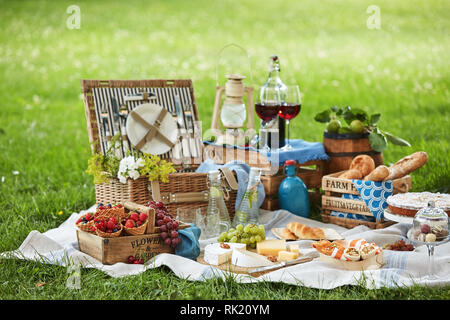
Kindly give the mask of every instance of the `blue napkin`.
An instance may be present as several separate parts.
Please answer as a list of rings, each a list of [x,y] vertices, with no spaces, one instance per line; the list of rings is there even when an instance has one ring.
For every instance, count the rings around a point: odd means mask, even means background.
[[[207,159],[197,168],[196,172],[205,173],[212,170],[216,170],[222,167],[226,167],[235,172],[237,177],[238,187],[236,200],[235,207],[236,212],[245,192],[247,187],[248,179],[250,168],[246,163],[239,161],[232,161],[227,163],[223,166],[215,163],[212,159]],[[262,206],[265,196],[265,192],[264,187],[261,182],[258,187],[258,207]]]
[[[275,165],[278,164],[283,164],[287,160],[294,160],[300,163],[304,163],[308,161],[317,160],[324,160],[328,161],[330,158],[326,153],[323,144],[320,142],[311,142],[305,141],[301,139],[290,139],[289,141],[293,148],[293,149],[288,151],[280,150],[268,154],[260,150],[256,149],[252,147],[242,147],[226,145],[227,148],[234,148],[246,150],[250,150],[259,152],[267,157],[270,162]],[[203,142],[207,144],[215,145],[216,144],[206,141]]]
[[[393,191],[393,184],[392,180],[380,182],[372,181],[366,181],[354,179],[352,181],[355,187],[358,191],[362,199],[365,203],[369,209],[376,220],[379,221],[383,218],[384,214],[384,209],[388,206],[386,201],[388,197],[392,195]]]
[[[195,224],[191,224],[190,223],[191,227],[184,229],[178,230],[178,235],[182,240],[181,244],[177,245],[175,249],[175,254],[189,259],[196,260],[200,253],[200,247],[199,240],[201,232],[200,228],[198,228]]]

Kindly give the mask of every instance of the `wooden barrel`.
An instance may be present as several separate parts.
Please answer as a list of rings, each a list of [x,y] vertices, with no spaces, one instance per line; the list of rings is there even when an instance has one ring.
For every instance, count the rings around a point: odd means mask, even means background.
[[[375,162],[375,166],[383,164],[383,157],[381,152],[377,152],[372,149],[368,138],[369,134],[365,133],[361,134],[345,134],[331,133],[325,131],[324,133],[323,144],[326,152],[330,158],[330,160],[327,164],[326,172],[328,174],[349,169],[349,167],[353,158],[359,155],[364,154],[371,156]]]

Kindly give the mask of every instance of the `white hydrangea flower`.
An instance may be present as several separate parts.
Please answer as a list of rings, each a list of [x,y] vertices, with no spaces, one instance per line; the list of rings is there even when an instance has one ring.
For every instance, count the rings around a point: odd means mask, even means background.
[[[121,183],[126,183],[127,177],[131,178],[135,180],[139,178],[140,177],[139,168],[143,167],[144,163],[143,159],[139,158],[136,161],[133,156],[129,156],[122,159],[119,166],[118,178]]]

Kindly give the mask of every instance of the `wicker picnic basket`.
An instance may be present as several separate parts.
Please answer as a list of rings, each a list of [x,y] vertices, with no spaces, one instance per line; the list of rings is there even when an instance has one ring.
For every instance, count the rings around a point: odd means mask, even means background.
[[[142,205],[147,205],[149,201],[162,201],[166,206],[170,214],[176,216],[177,208],[192,209],[200,208],[202,213],[206,213],[209,197],[208,178],[206,173],[194,173],[190,172],[184,173],[174,173],[169,175],[169,182],[165,183],[156,181],[150,182],[147,177],[143,176],[135,180],[128,178],[126,184],[121,183],[118,179],[111,179],[109,183],[99,184],[95,184],[96,202],[110,203],[130,201]],[[231,220],[234,216],[237,193],[226,181],[226,179],[222,179],[224,188],[224,197]]]
[[[167,80],[157,79],[155,80],[82,80],[82,85],[87,123],[92,151],[105,154],[107,143],[115,133],[111,121],[113,115],[108,116],[110,136],[105,136],[105,132],[102,128],[101,112],[108,114],[113,112],[112,107],[108,105],[108,99],[114,97],[120,105],[126,105],[129,113],[140,104],[134,101],[125,103],[124,96],[128,94],[137,94],[145,90],[156,95],[158,104],[173,114],[175,107],[171,98],[177,92],[186,102],[191,104],[195,121],[199,120],[197,107],[195,101],[191,79]],[[121,203],[129,201],[146,206],[150,200],[161,201],[168,207],[169,213],[175,216],[178,208],[192,209],[200,208],[205,215],[208,204],[209,190],[207,173],[183,172],[178,164],[176,173],[169,174],[169,183],[157,181],[150,182],[147,177],[143,176],[135,180],[128,178],[126,183],[121,183],[118,179],[114,178],[107,183],[95,184],[96,203]],[[236,178],[234,174],[224,174],[223,183],[227,208],[232,219],[234,217],[237,192],[237,182],[232,180]],[[203,159],[203,151],[200,157],[192,158],[189,171],[195,170]],[[160,156],[162,160],[172,161],[171,151]],[[126,135],[120,130],[123,141],[129,141]],[[99,110],[100,106],[105,110]]]

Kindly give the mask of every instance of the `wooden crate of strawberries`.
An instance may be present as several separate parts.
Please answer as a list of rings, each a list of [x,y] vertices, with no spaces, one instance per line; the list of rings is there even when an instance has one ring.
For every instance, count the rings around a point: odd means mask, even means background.
[[[189,225],[176,220],[171,217],[163,203],[152,203],[150,207],[145,206],[130,202],[126,202],[122,205],[100,205],[96,212],[86,214],[77,221],[77,237],[80,250],[105,264],[111,265],[119,262],[128,263],[143,263],[159,253],[175,253],[175,247],[181,242],[177,230],[189,227]]]

